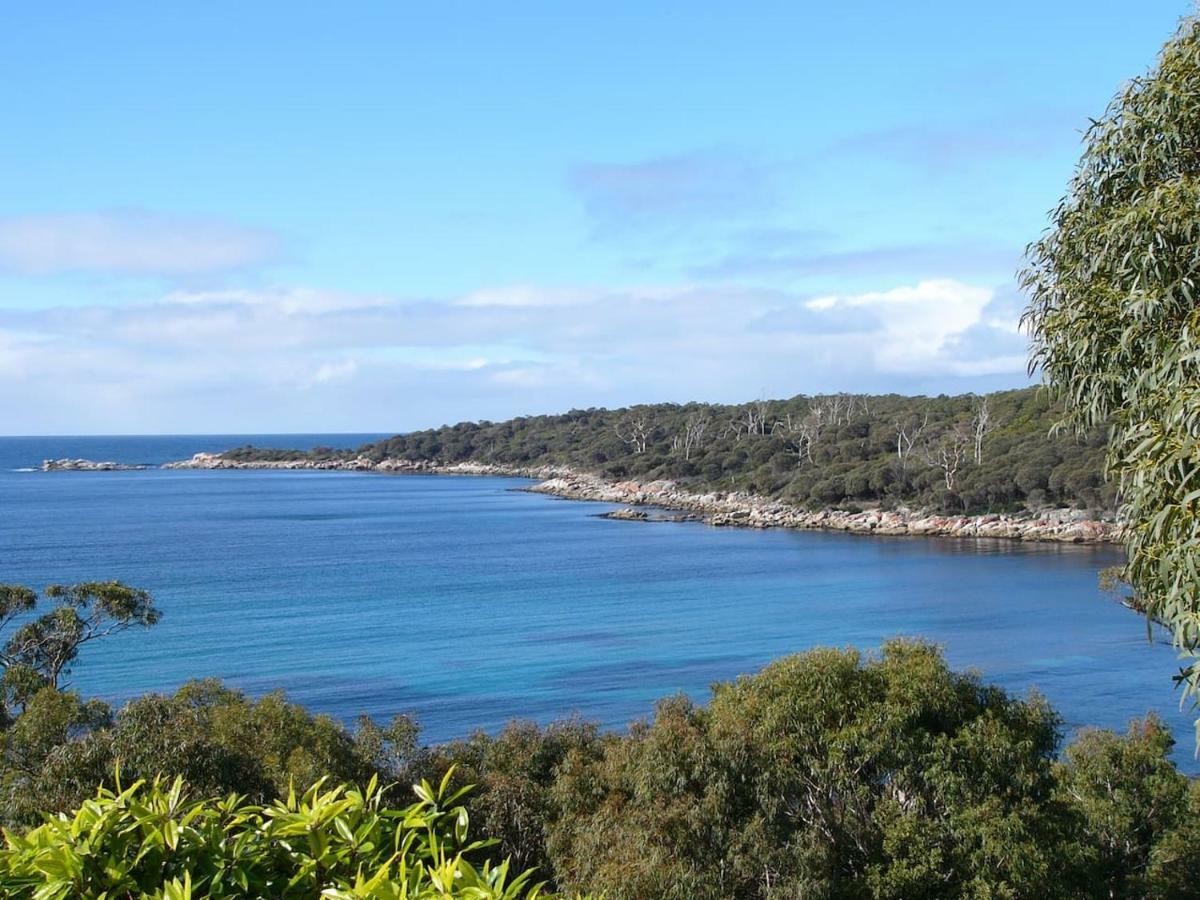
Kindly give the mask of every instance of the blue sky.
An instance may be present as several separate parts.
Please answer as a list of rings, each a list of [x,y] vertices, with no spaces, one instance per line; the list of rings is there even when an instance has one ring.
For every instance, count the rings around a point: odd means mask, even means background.
[[[1070,178],[1083,128],[1127,79],[1145,71],[1188,7],[1184,2],[917,3],[791,3],[194,4],[111,3],[13,6],[0,29],[0,167],[0,433],[398,430],[453,421],[646,401],[735,400],[837,390],[924,392],[983,390],[1027,383],[1013,272]]]

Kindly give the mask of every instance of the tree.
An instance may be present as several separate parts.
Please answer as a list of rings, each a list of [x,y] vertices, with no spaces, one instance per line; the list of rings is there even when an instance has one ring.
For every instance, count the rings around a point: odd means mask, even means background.
[[[58,688],[63,675],[67,674],[81,647],[90,642],[137,626],[150,627],[158,622],[160,615],[149,592],[116,582],[87,582],[74,585],[50,585],[44,595],[57,601],[54,609],[20,626],[0,651],[0,664],[8,671],[19,665],[38,673],[51,687]],[[19,614],[33,612],[38,602],[36,594],[27,588],[9,585],[0,587],[0,630]]]
[[[902,419],[897,419],[893,424],[893,428],[896,434],[896,454],[902,468],[906,468],[908,458],[917,442],[929,424],[929,413],[926,409],[922,418],[913,413]]]
[[[968,457],[973,440],[973,436],[969,429],[961,424],[956,424],[925,443],[921,451],[928,465],[941,471],[946,489],[950,493],[955,490],[957,474]]]
[[[813,460],[812,451],[819,438],[823,423],[822,417],[811,410],[803,417],[793,417],[792,413],[787,413],[783,419],[776,422],[773,427],[772,432],[784,435],[786,453],[796,457],[796,465],[801,466],[806,458],[811,464]]]
[[[614,430],[618,437],[637,454],[644,453],[654,427],[648,416],[643,413],[636,415],[631,413],[621,422],[614,425]]]
[[[994,420],[987,396],[982,396],[974,408],[971,426],[974,439],[974,458],[976,465],[981,465],[983,460],[983,444],[987,435],[997,428],[999,423]]]
[[[1029,248],[1022,283],[1029,297],[1023,321],[1034,342],[1031,371],[1040,368],[1066,408],[1060,426],[1080,429],[1106,425],[1112,429],[1106,470],[1119,485],[1120,515],[1127,524],[1128,563],[1125,576],[1139,594],[1148,615],[1169,625],[1176,645],[1194,660],[1180,675],[1187,696],[1195,700],[1200,683],[1197,650],[1200,645],[1200,309],[1195,302],[1200,261],[1200,19],[1189,18],[1165,46],[1154,69],[1125,88],[1087,132],[1082,159],[1046,234]]]
[[[1040,699],[1017,700],[947,668],[935,648],[893,641],[874,659],[852,651],[816,650],[774,662],[758,674],[715,686],[707,709],[679,697],[660,702],[653,722],[634,725],[628,736],[606,742],[598,759],[568,758],[553,785],[559,811],[549,839],[559,885],[587,888],[611,898],[703,898],[834,897],[1075,897],[1073,867],[1067,853],[1071,822],[1054,793],[1052,757],[1057,741],[1056,716]]]
[[[765,435],[767,431],[767,404],[765,400],[760,399],[745,405],[743,410],[745,431],[747,435]]]
[[[36,592],[24,586],[4,584],[0,584],[0,631],[4,630],[14,619],[33,610],[36,606],[38,598]]]
[[[680,430],[672,440],[672,451],[678,454],[682,454],[685,461],[690,461],[693,452],[698,450],[702,446],[703,437],[709,423],[708,417],[699,413],[688,415]]]
[[[760,399],[736,408],[725,429],[723,435],[733,434],[735,441],[740,441],[742,435],[753,436],[765,435],[767,431],[767,418],[768,408],[766,400]]]
[[[1195,802],[1200,799],[1200,784],[1189,784],[1189,779],[1172,765],[1168,757],[1175,740],[1156,717],[1132,722],[1126,737],[1100,729],[1088,729],[1069,747],[1057,769],[1060,796],[1080,818],[1081,869],[1094,883],[1086,895],[1114,897],[1194,897],[1200,857],[1196,849],[1200,831],[1200,819],[1195,818]]]

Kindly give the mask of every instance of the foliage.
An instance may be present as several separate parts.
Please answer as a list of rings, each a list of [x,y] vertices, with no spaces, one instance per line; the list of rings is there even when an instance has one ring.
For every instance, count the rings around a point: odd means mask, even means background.
[[[83,645],[136,626],[151,627],[159,620],[160,614],[148,592],[114,581],[48,586],[45,596],[57,601],[53,609],[35,618],[27,618],[36,608],[39,599],[36,593],[26,587],[0,584],[0,630],[22,617],[26,619],[9,638],[0,652],[0,665],[6,670],[18,669],[11,687],[18,692],[17,698],[26,697],[35,681],[29,676],[36,675],[46,684],[58,687],[63,676],[68,674]]]
[[[1069,817],[1054,795],[1050,759],[1057,745],[1056,718],[1042,700],[1015,701],[971,677],[950,673],[934,649],[924,644],[891,643],[878,658],[865,659],[853,651],[818,650],[774,663],[760,674],[716,687],[709,709],[696,708],[681,697],[661,704],[653,723],[636,729],[595,764],[573,766],[557,788],[569,813],[553,839],[568,881],[606,890],[612,897],[919,896],[1050,896],[1060,858],[1057,844]]]
[[[1200,855],[1193,849],[1200,844],[1200,781],[1189,784],[1166,758],[1174,740],[1159,721],[1154,718],[1132,723],[1126,738],[1103,730],[1088,730],[1068,748],[1059,772],[1059,794],[1081,815],[1080,851],[1085,864],[1081,870],[1093,881],[1087,893],[1094,896],[1170,898],[1192,897],[1200,880]]]
[[[812,507],[859,505],[913,505],[957,511],[1002,511],[1055,505],[1110,510],[1114,498],[1102,475],[1105,437],[1102,427],[1083,434],[1048,435],[1059,412],[1034,388],[985,395],[925,397],[834,395],[724,405],[696,403],[643,405],[617,410],[574,410],[563,415],[523,417],[500,423],[465,423],[397,436],[353,451],[375,459],[398,458],[449,463],[468,461],[524,467],[558,464],[616,479],[670,479],[697,490],[746,491]],[[322,459],[351,454],[324,448],[310,453],[243,447],[225,454],[234,460]]]
[[[510,878],[508,863],[473,865],[467,858],[488,844],[468,841],[468,813],[458,802],[463,791],[449,792],[447,777],[436,790],[427,781],[415,787],[419,802],[401,810],[386,809],[374,778],[363,791],[343,785],[326,790],[320,781],[299,797],[293,792],[265,807],[248,804],[235,794],[223,799],[190,800],[182,778],[171,783],[138,781],[126,789],[102,790],[68,816],[52,817],[25,835],[6,832],[6,848],[0,852],[0,889],[5,897],[47,900],[130,896],[184,900],[194,897],[349,898],[471,898],[477,900],[541,897],[529,871]]]
[[[466,783],[474,784],[470,806],[474,819],[488,836],[498,841],[497,850],[520,869],[535,867],[542,872],[554,872],[554,864],[548,852],[548,836],[559,824],[559,809],[552,792],[558,769],[569,759],[575,762],[599,760],[603,752],[603,742],[597,725],[572,718],[543,728],[531,722],[512,722],[495,737],[479,732],[464,741],[455,741],[410,757],[416,762],[415,772],[432,777],[440,777],[453,768]]]
[[[353,731],[271,694],[255,701],[212,681],[189,683],[173,696],[143,696],[113,714],[103,705],[45,685],[0,730],[0,816],[12,827],[30,827],[45,813],[67,814],[38,831],[52,847],[13,844],[0,873],[27,878],[37,854],[86,858],[43,874],[141,878],[133,864],[148,842],[165,896],[185,896],[188,875],[197,897],[213,879],[258,878],[293,876],[320,854],[293,841],[261,858],[276,818],[326,809],[357,795],[318,788],[296,801],[291,784],[431,781],[444,785],[441,797],[468,783],[478,785],[462,802],[487,844],[467,853],[472,865],[534,870],[552,886],[622,897],[1185,897],[1200,871],[1200,791],[1170,763],[1171,737],[1152,719],[1123,736],[1089,731],[1058,760],[1058,718],[1036,695],[1022,701],[947,668],[937,649],[924,643],[892,642],[877,656],[821,649],[778,661],[756,675],[716,686],[706,709],[678,696],[661,702],[654,719],[614,735],[577,719],[545,726],[515,722],[499,733],[423,748],[414,723],[401,715],[385,726],[362,718]],[[340,879],[369,878],[381,862],[354,855],[320,819]],[[158,829],[173,815],[183,836],[167,861],[152,830],[127,826],[139,803]],[[156,777],[181,777],[199,797],[238,795],[238,800],[163,804],[174,788]],[[370,816],[399,799],[395,789],[370,789],[357,816]],[[83,844],[112,852],[121,863],[84,853]],[[133,778],[143,783],[131,795],[120,787]]]
[[[286,795],[290,783],[307,785],[322,777],[363,783],[374,773],[389,781],[408,775],[404,760],[415,753],[415,726],[404,716],[384,728],[365,718],[354,735],[327,716],[313,715],[276,692],[253,700],[212,680],[187,683],[174,696],[146,695],[127,704],[114,716],[103,703],[83,701],[77,694],[44,687],[32,697],[24,712],[0,733],[0,820],[19,823],[34,823],[42,810],[62,811],[79,805],[102,783],[115,788],[112,776],[117,769],[126,780],[149,779],[161,773],[183,776],[194,789],[206,794],[239,793],[260,804]]]
[[[1118,481],[1122,515],[1130,524],[1128,577],[1149,616],[1170,625],[1178,648],[1194,657],[1200,647],[1200,312],[1196,302],[1196,279],[1200,271],[1200,89],[1200,20],[1188,19],[1166,45],[1153,71],[1133,81],[1089,129],[1081,162],[1065,197],[1054,211],[1050,230],[1029,249],[1029,267],[1022,277],[1030,298],[1025,318],[1035,341],[1033,364],[1041,367],[1065,405],[1061,423],[1085,431],[1110,421],[1113,436],[1106,464]],[[1182,673],[1188,695],[1200,690],[1200,669],[1193,663]]]

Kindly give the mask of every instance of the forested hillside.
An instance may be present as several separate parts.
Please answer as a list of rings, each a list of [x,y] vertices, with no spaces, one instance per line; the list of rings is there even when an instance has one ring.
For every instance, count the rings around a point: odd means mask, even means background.
[[[523,417],[504,422],[465,423],[396,436],[356,451],[373,459],[400,458],[448,463],[468,461],[524,466],[558,464],[616,479],[672,479],[695,489],[743,490],[806,506],[915,505],[951,511],[1004,511],[1025,507],[1068,506],[1107,511],[1114,506],[1113,492],[1102,477],[1106,432],[1096,427],[1083,439],[1072,433],[1050,435],[1058,414],[1042,390],[1031,388],[984,395],[919,397],[838,394],[724,405],[698,403],[643,405],[618,410],[590,409],[549,416]],[[303,454],[243,447],[226,455],[234,459],[268,459]],[[315,456],[332,456],[341,452],[322,448]]]

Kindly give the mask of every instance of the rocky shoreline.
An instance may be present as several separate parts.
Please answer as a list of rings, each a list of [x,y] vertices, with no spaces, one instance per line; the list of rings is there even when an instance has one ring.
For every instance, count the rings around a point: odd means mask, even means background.
[[[444,464],[430,461],[389,458],[378,461],[363,456],[353,457],[334,457],[321,459],[293,458],[278,460],[240,460],[227,458],[222,454],[201,452],[186,460],[163,464],[164,469],[304,470],[373,472],[403,474],[430,474],[500,476],[546,479],[574,474],[570,469],[554,466],[522,467],[471,462]]]
[[[54,460],[43,460],[40,468],[43,472],[66,471],[135,471],[148,469],[152,467],[144,464],[127,464],[108,461],[96,461],[85,459],[76,459],[65,458]]]
[[[1067,543],[1119,543],[1122,528],[1112,519],[1094,519],[1081,510],[1062,509],[1023,514],[993,514],[978,516],[943,516],[919,510],[811,511],[778,501],[740,492],[695,493],[670,481],[640,482],[613,482],[558,466],[522,467],[471,462],[444,464],[423,460],[387,459],[378,462],[365,457],[240,461],[209,453],[198,453],[189,460],[167,464],[165,468],[190,469],[263,469],[352,471],[411,474],[492,475],[539,479],[527,490],[564,498],[618,504],[625,508],[605,515],[609,518],[639,521],[700,521],[714,526],[822,530],[871,535],[968,537]],[[637,507],[657,507],[685,514],[654,518]]]
[[[739,492],[699,494],[681,489],[673,481],[609,483],[594,476],[573,473],[551,476],[529,490],[575,500],[592,500],[625,505],[626,510],[614,512],[608,517],[655,522],[655,517],[638,515],[638,506],[651,506],[689,513],[688,518],[715,526],[843,531],[848,533],[895,536],[907,535],[992,538],[1069,543],[1097,543],[1118,542],[1121,538],[1120,527],[1114,522],[1089,518],[1079,510],[1050,510],[1024,515],[943,516],[910,509],[854,511],[831,510],[809,511],[781,502]]]

